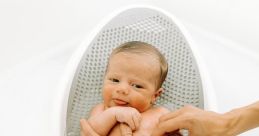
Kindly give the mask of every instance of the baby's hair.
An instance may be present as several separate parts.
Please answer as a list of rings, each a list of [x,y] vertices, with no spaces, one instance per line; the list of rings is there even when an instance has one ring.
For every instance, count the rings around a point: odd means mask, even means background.
[[[110,57],[121,52],[126,52],[136,54],[147,54],[151,55],[155,57],[159,63],[160,67],[160,79],[158,80],[158,84],[157,89],[161,87],[167,75],[168,69],[168,65],[166,60],[164,56],[157,48],[150,44],[144,42],[136,41],[131,41],[122,44],[113,50]]]

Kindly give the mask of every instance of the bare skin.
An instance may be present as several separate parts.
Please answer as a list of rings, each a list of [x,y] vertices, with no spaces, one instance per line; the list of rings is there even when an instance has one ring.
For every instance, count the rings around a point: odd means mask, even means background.
[[[152,132],[158,123],[161,116],[169,112],[170,111],[162,107],[157,107],[153,105],[163,91],[162,85],[167,73],[167,64],[165,59],[156,48],[144,43],[137,44],[136,42],[127,44],[123,44],[113,51],[109,59],[105,75],[103,81],[102,92],[103,102],[100,104],[94,107],[88,120],[81,120],[81,136],[86,136],[93,133],[93,136],[97,135],[104,136],[110,135],[111,136],[127,136],[131,135],[138,136],[150,136]]]
[[[81,119],[80,122],[80,128],[81,126],[80,132],[80,136],[101,136],[99,134],[95,132],[87,121],[86,119]]]
[[[104,79],[102,90],[103,98],[103,103],[95,106],[91,113],[90,117],[87,121],[93,130],[97,133],[102,136],[113,135],[119,136],[120,135],[128,135],[143,136],[148,135],[150,136],[153,130],[158,123],[160,118],[164,113],[170,111],[166,109],[161,107],[153,107],[153,104],[163,91],[163,88],[157,86],[160,75],[160,71],[159,62],[154,56],[146,54],[139,54],[131,53],[121,52],[110,56],[109,62],[106,73]]]
[[[259,102],[240,108],[232,110],[232,111],[222,114],[210,111],[206,111],[190,106],[186,106],[174,112],[165,115],[160,118],[160,122],[157,129],[156,128],[152,136],[162,135],[167,132],[171,132],[180,129],[185,129],[189,130],[189,136],[198,136],[202,135],[207,136],[207,135],[214,136],[234,136],[242,133],[248,130],[259,126]]]
[[[154,107],[142,113],[140,113],[135,109],[131,107],[127,107],[117,106],[109,108],[105,110],[103,106],[105,106],[103,104],[99,104],[93,109],[92,114],[94,115],[89,118],[87,122],[84,120],[81,121],[81,125],[87,123],[86,126],[81,126],[81,128],[88,127],[84,129],[89,129],[89,125],[92,129],[93,128],[90,133],[96,132],[97,135],[105,136],[107,135],[114,136],[118,136],[120,135],[125,136],[129,135],[140,136],[144,136],[148,135],[150,136],[154,128],[155,128],[159,121],[159,117],[169,112],[167,109],[160,107]],[[82,129],[81,131],[81,136],[84,136]],[[108,123],[103,123],[105,122],[110,122]]]

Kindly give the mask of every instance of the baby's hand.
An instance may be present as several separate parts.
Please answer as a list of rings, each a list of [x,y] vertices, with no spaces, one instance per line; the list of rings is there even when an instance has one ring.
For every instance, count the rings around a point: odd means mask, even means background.
[[[128,124],[128,125],[132,130],[133,131],[139,128],[141,119],[141,115],[135,108],[129,107],[121,107],[117,106],[119,107],[111,107],[113,108],[116,120],[121,123],[125,123]]]

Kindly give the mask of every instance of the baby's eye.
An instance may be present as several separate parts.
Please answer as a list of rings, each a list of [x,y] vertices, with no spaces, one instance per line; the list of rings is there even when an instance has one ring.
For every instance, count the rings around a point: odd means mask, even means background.
[[[144,87],[143,86],[135,84],[132,84],[133,88],[134,87],[139,89]]]
[[[115,78],[110,78],[110,81],[118,83],[116,82],[119,82],[119,80]]]

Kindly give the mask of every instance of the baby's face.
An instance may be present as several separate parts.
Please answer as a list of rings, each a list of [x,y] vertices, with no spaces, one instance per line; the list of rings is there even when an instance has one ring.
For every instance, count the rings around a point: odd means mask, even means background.
[[[151,106],[151,102],[154,102],[156,98],[161,92],[163,90],[159,89],[157,91],[157,82],[160,75],[160,69],[159,64],[156,59],[150,55],[143,55],[128,53],[119,53],[114,55],[110,58],[108,67],[107,72],[104,79],[103,91],[103,95],[104,103],[106,107],[119,106],[128,106],[133,107],[142,112],[146,110]]]

